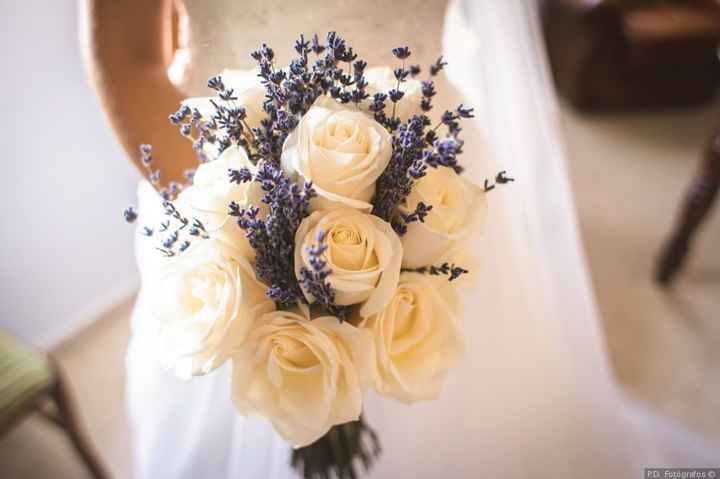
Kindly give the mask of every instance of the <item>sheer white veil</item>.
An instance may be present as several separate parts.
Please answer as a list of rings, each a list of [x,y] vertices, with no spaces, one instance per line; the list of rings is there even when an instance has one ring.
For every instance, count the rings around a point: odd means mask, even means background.
[[[558,106],[547,64],[535,0],[477,0],[452,3],[446,21],[444,48],[449,64],[448,76],[476,108],[477,116],[498,167],[518,179],[510,188],[492,192],[494,207],[503,211],[490,224],[489,236],[513,243],[504,253],[508,256],[493,274],[512,276],[517,283],[510,298],[501,299],[498,308],[524,306],[526,317],[514,313],[520,324],[502,325],[506,340],[515,340],[519,348],[540,348],[536,352],[510,351],[504,355],[527,389],[516,391],[535,403],[533,416],[547,414],[546,427],[563,429],[562,453],[544,457],[556,467],[567,466],[570,473],[585,470],[608,473],[608,477],[627,477],[651,466],[709,466],[720,454],[673,422],[656,416],[625,396],[613,379],[577,224],[576,214],[568,178]],[[546,396],[543,403],[530,398],[537,394]],[[542,381],[531,381],[533,374]]]

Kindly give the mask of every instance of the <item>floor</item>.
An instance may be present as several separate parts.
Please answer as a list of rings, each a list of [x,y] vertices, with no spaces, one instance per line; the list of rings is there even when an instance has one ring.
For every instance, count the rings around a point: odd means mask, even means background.
[[[685,274],[670,291],[661,291],[650,281],[656,253],[671,224],[681,196],[695,166],[698,154],[718,107],[713,104],[705,109],[667,114],[581,117],[564,107],[563,113],[572,183],[576,198],[583,239],[602,316],[609,350],[617,377],[630,393],[701,433],[720,441],[720,321],[720,214],[717,210],[699,236]],[[131,478],[127,428],[122,408],[124,351],[128,340],[128,321],[131,305],[125,303],[58,349],[56,353],[69,373],[88,429],[116,478]],[[60,434],[39,418],[31,418],[0,442],[0,476],[6,479],[83,478],[85,473]]]
[[[129,435],[123,407],[124,393],[124,357],[129,335],[129,318],[133,304],[129,302],[117,307],[80,334],[61,346],[55,352],[70,379],[74,394],[80,405],[79,410],[87,430],[114,478],[127,479],[132,477],[130,460]],[[0,441],[0,479],[81,479],[89,477],[62,432],[41,417],[32,416]]]
[[[565,109],[563,113],[572,185],[576,199],[583,240],[602,317],[609,351],[617,378],[630,392],[662,412],[678,419],[699,432],[720,439],[720,281],[720,206],[715,209],[697,237],[685,271],[669,292],[658,288],[651,279],[657,253],[673,222],[677,209],[711,129],[718,121],[716,104],[699,110],[661,114],[584,117]]]

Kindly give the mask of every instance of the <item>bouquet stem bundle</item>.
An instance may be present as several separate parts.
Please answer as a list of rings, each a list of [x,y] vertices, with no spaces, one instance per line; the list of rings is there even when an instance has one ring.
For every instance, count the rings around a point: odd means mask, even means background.
[[[380,443],[376,433],[365,421],[362,415],[359,420],[334,426],[323,436],[311,445],[292,450],[291,465],[306,479],[329,479],[334,471],[336,477],[354,479],[358,477],[357,465],[361,465],[364,471],[368,471],[381,453]]]

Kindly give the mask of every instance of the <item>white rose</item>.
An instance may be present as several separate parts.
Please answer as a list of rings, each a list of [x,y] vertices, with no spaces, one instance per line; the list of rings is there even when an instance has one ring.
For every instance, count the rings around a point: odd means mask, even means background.
[[[381,311],[391,298],[396,288],[399,276],[403,251],[400,240],[390,225],[378,217],[348,208],[314,212],[300,224],[295,237],[295,263],[296,275],[299,279],[301,267],[311,269],[307,248],[317,245],[317,238],[320,231],[325,232],[328,249],[325,253],[326,265],[332,272],[327,279],[335,292],[335,302],[339,305],[349,305],[363,303],[360,309],[360,315],[365,316]],[[311,302],[315,300],[305,291],[307,299]]]
[[[408,268],[435,265],[443,258],[448,256],[452,249],[457,249],[459,242],[466,239],[479,222],[485,221],[487,207],[485,190],[447,167],[427,168],[427,174],[416,182],[404,206],[405,211],[414,211],[420,201],[433,207],[423,222],[413,222],[408,225],[407,233],[402,237],[404,253],[402,266]]]
[[[422,94],[422,86],[421,81],[408,77],[405,82],[401,83],[399,88],[404,94],[402,98],[398,101],[395,107],[395,115],[399,117],[402,122],[406,121],[414,115],[418,115],[423,113],[421,108]],[[363,110],[368,111],[374,94],[379,93],[388,94],[389,91],[397,87],[397,81],[391,68],[387,67],[368,68],[365,73],[365,78],[368,83],[366,91],[370,96],[362,104]],[[393,104],[388,97],[385,102],[385,114],[391,116],[393,108]]]
[[[385,128],[367,115],[351,107],[345,106],[326,96],[321,96],[301,119],[298,125],[286,140],[283,149],[282,160],[283,168],[291,175],[298,175],[313,182],[318,197],[313,200],[312,209],[326,209],[339,205],[343,205],[362,210],[370,210],[372,206],[369,202],[375,192],[375,182],[388,164],[392,153],[392,138]]]
[[[187,98],[182,104],[199,111],[204,121],[208,121],[215,115],[216,110],[211,101],[219,105],[230,107],[243,107],[246,112],[245,123],[251,128],[258,128],[262,119],[266,117],[263,107],[266,92],[260,81],[257,70],[232,70],[224,69],[220,75],[226,89],[233,89],[233,95],[237,100],[225,101],[216,96]],[[204,150],[209,159],[214,159],[217,151],[214,145],[206,143]]]
[[[373,344],[369,334],[331,316],[322,317],[310,320],[290,311],[275,311],[260,318],[243,345],[233,357],[233,372],[232,389],[234,402],[240,413],[261,415],[268,418],[283,437],[297,448],[315,442],[333,426],[358,419],[361,412],[363,389],[375,380]]]
[[[274,303],[265,296],[266,287],[256,280],[253,268],[240,250],[215,239],[195,241],[186,251],[166,260],[166,264],[155,274],[146,278],[147,297],[150,301],[150,313],[156,322],[158,344],[161,360],[180,377],[186,379],[192,376],[205,374],[221,365],[228,356],[245,338],[256,317],[275,309]]]
[[[183,213],[190,218],[197,218],[202,222],[209,234],[239,248],[244,256],[252,260],[254,256],[254,251],[245,236],[245,231],[238,226],[236,219],[228,214],[228,205],[234,200],[242,209],[252,205],[261,208],[261,212],[266,209],[261,201],[263,193],[260,185],[254,181],[239,184],[230,182],[228,170],[247,168],[254,174],[257,169],[250,161],[242,147],[234,145],[224,151],[219,158],[200,165],[196,171],[192,185],[181,192],[177,201],[184,205]]]
[[[435,399],[439,395],[446,372],[458,361],[463,351],[462,336],[459,324],[459,300],[452,286],[443,278],[431,278],[418,273],[402,273],[398,288],[390,302],[381,313],[370,316],[359,323],[359,328],[371,331],[374,339],[378,374],[377,392],[406,403],[426,399]]]

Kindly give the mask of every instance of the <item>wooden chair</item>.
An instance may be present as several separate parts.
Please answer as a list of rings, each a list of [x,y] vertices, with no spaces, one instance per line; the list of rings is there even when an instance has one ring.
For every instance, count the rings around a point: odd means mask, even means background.
[[[36,351],[23,344],[8,334],[0,331],[0,435],[4,434],[33,412],[39,412],[54,424],[63,429],[92,477],[98,479],[110,478],[107,472],[95,453],[81,426],[68,388],[68,384],[57,362],[50,356]]]
[[[541,0],[541,14],[548,55],[557,90],[574,106],[583,111],[645,109],[693,105],[705,102],[712,98],[720,85],[720,65],[717,61],[717,45],[720,40],[720,3],[714,0]]]
[[[686,194],[673,231],[661,251],[656,269],[656,280],[660,284],[666,286],[670,284],[682,267],[690,249],[692,238],[710,211],[717,196],[720,185],[720,126],[713,133],[707,145],[697,172]]]

